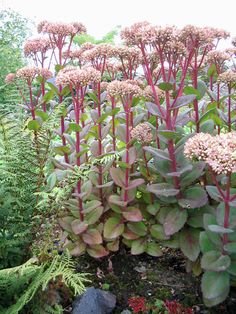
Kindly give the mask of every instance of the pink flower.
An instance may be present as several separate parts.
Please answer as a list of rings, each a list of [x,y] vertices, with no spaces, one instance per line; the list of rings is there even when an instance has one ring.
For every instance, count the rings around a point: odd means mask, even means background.
[[[11,73],[7,74],[7,75],[5,79],[5,83],[7,84],[9,84],[13,83],[16,77],[16,74],[12,73]]]

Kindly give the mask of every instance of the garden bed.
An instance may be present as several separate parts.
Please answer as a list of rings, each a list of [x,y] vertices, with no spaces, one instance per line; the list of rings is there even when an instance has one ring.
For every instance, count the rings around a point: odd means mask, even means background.
[[[200,277],[196,277],[191,273],[186,273],[185,266],[185,260],[181,252],[168,249],[163,257],[155,258],[144,254],[137,256],[131,255],[124,247],[120,252],[99,260],[95,260],[87,256],[80,257],[78,271],[91,273],[91,277],[92,283],[95,287],[110,291],[117,297],[117,305],[113,313],[119,314],[125,309],[130,309],[128,306],[128,300],[130,297],[137,296],[145,297],[148,303],[154,304],[157,299],[164,300],[176,300],[187,307],[192,307],[196,313],[212,314],[223,313],[228,314],[235,313],[236,303],[236,289],[232,288],[229,296],[225,302],[213,308],[208,308],[204,306],[200,289]]]

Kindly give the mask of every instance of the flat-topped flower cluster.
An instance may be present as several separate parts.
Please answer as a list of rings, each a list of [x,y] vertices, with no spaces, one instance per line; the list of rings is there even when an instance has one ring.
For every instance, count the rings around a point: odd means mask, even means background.
[[[216,174],[227,174],[236,172],[236,132],[231,132],[227,133],[223,133],[217,136],[213,136],[207,133],[199,133],[192,137],[186,142],[184,150],[184,154],[188,159],[195,160],[200,160],[205,161]]]

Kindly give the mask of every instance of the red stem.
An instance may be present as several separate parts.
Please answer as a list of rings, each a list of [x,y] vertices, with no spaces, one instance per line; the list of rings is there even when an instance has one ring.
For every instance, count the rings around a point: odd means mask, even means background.
[[[231,94],[230,96],[231,92],[231,87],[229,84],[228,89],[228,95],[229,93],[228,100],[228,132],[231,132]]]
[[[125,161],[128,165],[129,163],[129,150],[130,132],[129,126],[130,116],[130,110],[128,102],[126,105],[125,103],[126,119],[126,156]],[[129,185],[129,170],[128,166],[125,170],[125,186],[126,188],[124,194],[124,201],[127,202],[128,200],[128,191],[127,189]]]

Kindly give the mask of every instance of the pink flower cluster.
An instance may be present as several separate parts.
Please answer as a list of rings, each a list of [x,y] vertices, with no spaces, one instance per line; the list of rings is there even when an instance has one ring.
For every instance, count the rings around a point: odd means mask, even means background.
[[[52,48],[52,46],[49,39],[43,38],[34,38],[36,39],[27,40],[24,46],[24,53],[26,57],[37,54],[39,52],[45,53],[45,52],[51,48]]]
[[[187,158],[192,159],[202,160],[206,162],[216,174],[225,174],[232,173],[236,172],[236,132],[228,132],[230,133],[221,134],[213,137],[209,134],[205,133],[199,133],[191,138],[186,142],[184,150],[184,154]]]
[[[52,77],[53,75],[51,71],[47,69],[35,67],[29,67],[27,66],[20,69],[16,72],[16,77],[19,78],[24,79],[28,81],[32,81],[36,76],[40,76],[45,80],[46,80]]]
[[[101,80],[101,73],[93,68],[89,67],[80,69],[81,68],[75,67],[67,67],[61,70],[60,70],[56,79],[56,84],[66,86],[70,85],[75,86],[85,86],[92,82],[95,83],[99,83]]]
[[[5,82],[6,84],[10,84],[13,83],[16,77],[17,76],[13,73],[8,73],[10,74],[7,74],[5,78]]]
[[[154,98],[153,90],[152,90],[151,86],[147,85],[149,86],[146,86],[143,92],[144,92],[144,96],[146,99],[147,100],[151,101],[155,101]],[[163,98],[165,96],[165,92],[156,86],[153,88],[155,88],[156,94],[157,94],[159,98]]]
[[[107,89],[108,94],[112,97],[118,96],[123,97],[130,96],[139,97],[143,96],[143,92],[141,88],[135,83],[136,84],[131,84],[129,80],[128,84],[126,81],[119,81],[115,80],[108,84]]]
[[[31,81],[39,74],[39,68],[35,67],[31,67],[27,66],[25,67],[24,67],[20,69],[16,72],[16,77],[19,78]]]
[[[40,33],[44,33],[61,36],[73,36],[80,33],[84,33],[87,31],[86,30],[85,26],[81,23],[71,23],[53,22],[43,21],[39,23],[38,28],[38,32]]]
[[[131,130],[130,134],[132,139],[136,139],[141,143],[148,143],[152,142],[153,139],[152,130],[150,126],[146,121],[145,123],[141,123],[136,126],[136,127]]]
[[[84,51],[83,56],[86,61],[92,61],[95,59],[99,58],[103,58],[112,57],[114,54],[114,46],[109,44],[98,44],[100,45],[95,45],[94,47],[90,49],[86,49],[86,51]]]
[[[232,87],[233,86],[236,84],[236,72],[235,72],[231,70],[228,70],[224,72],[219,75],[217,81],[219,83],[223,83],[228,85]]]

